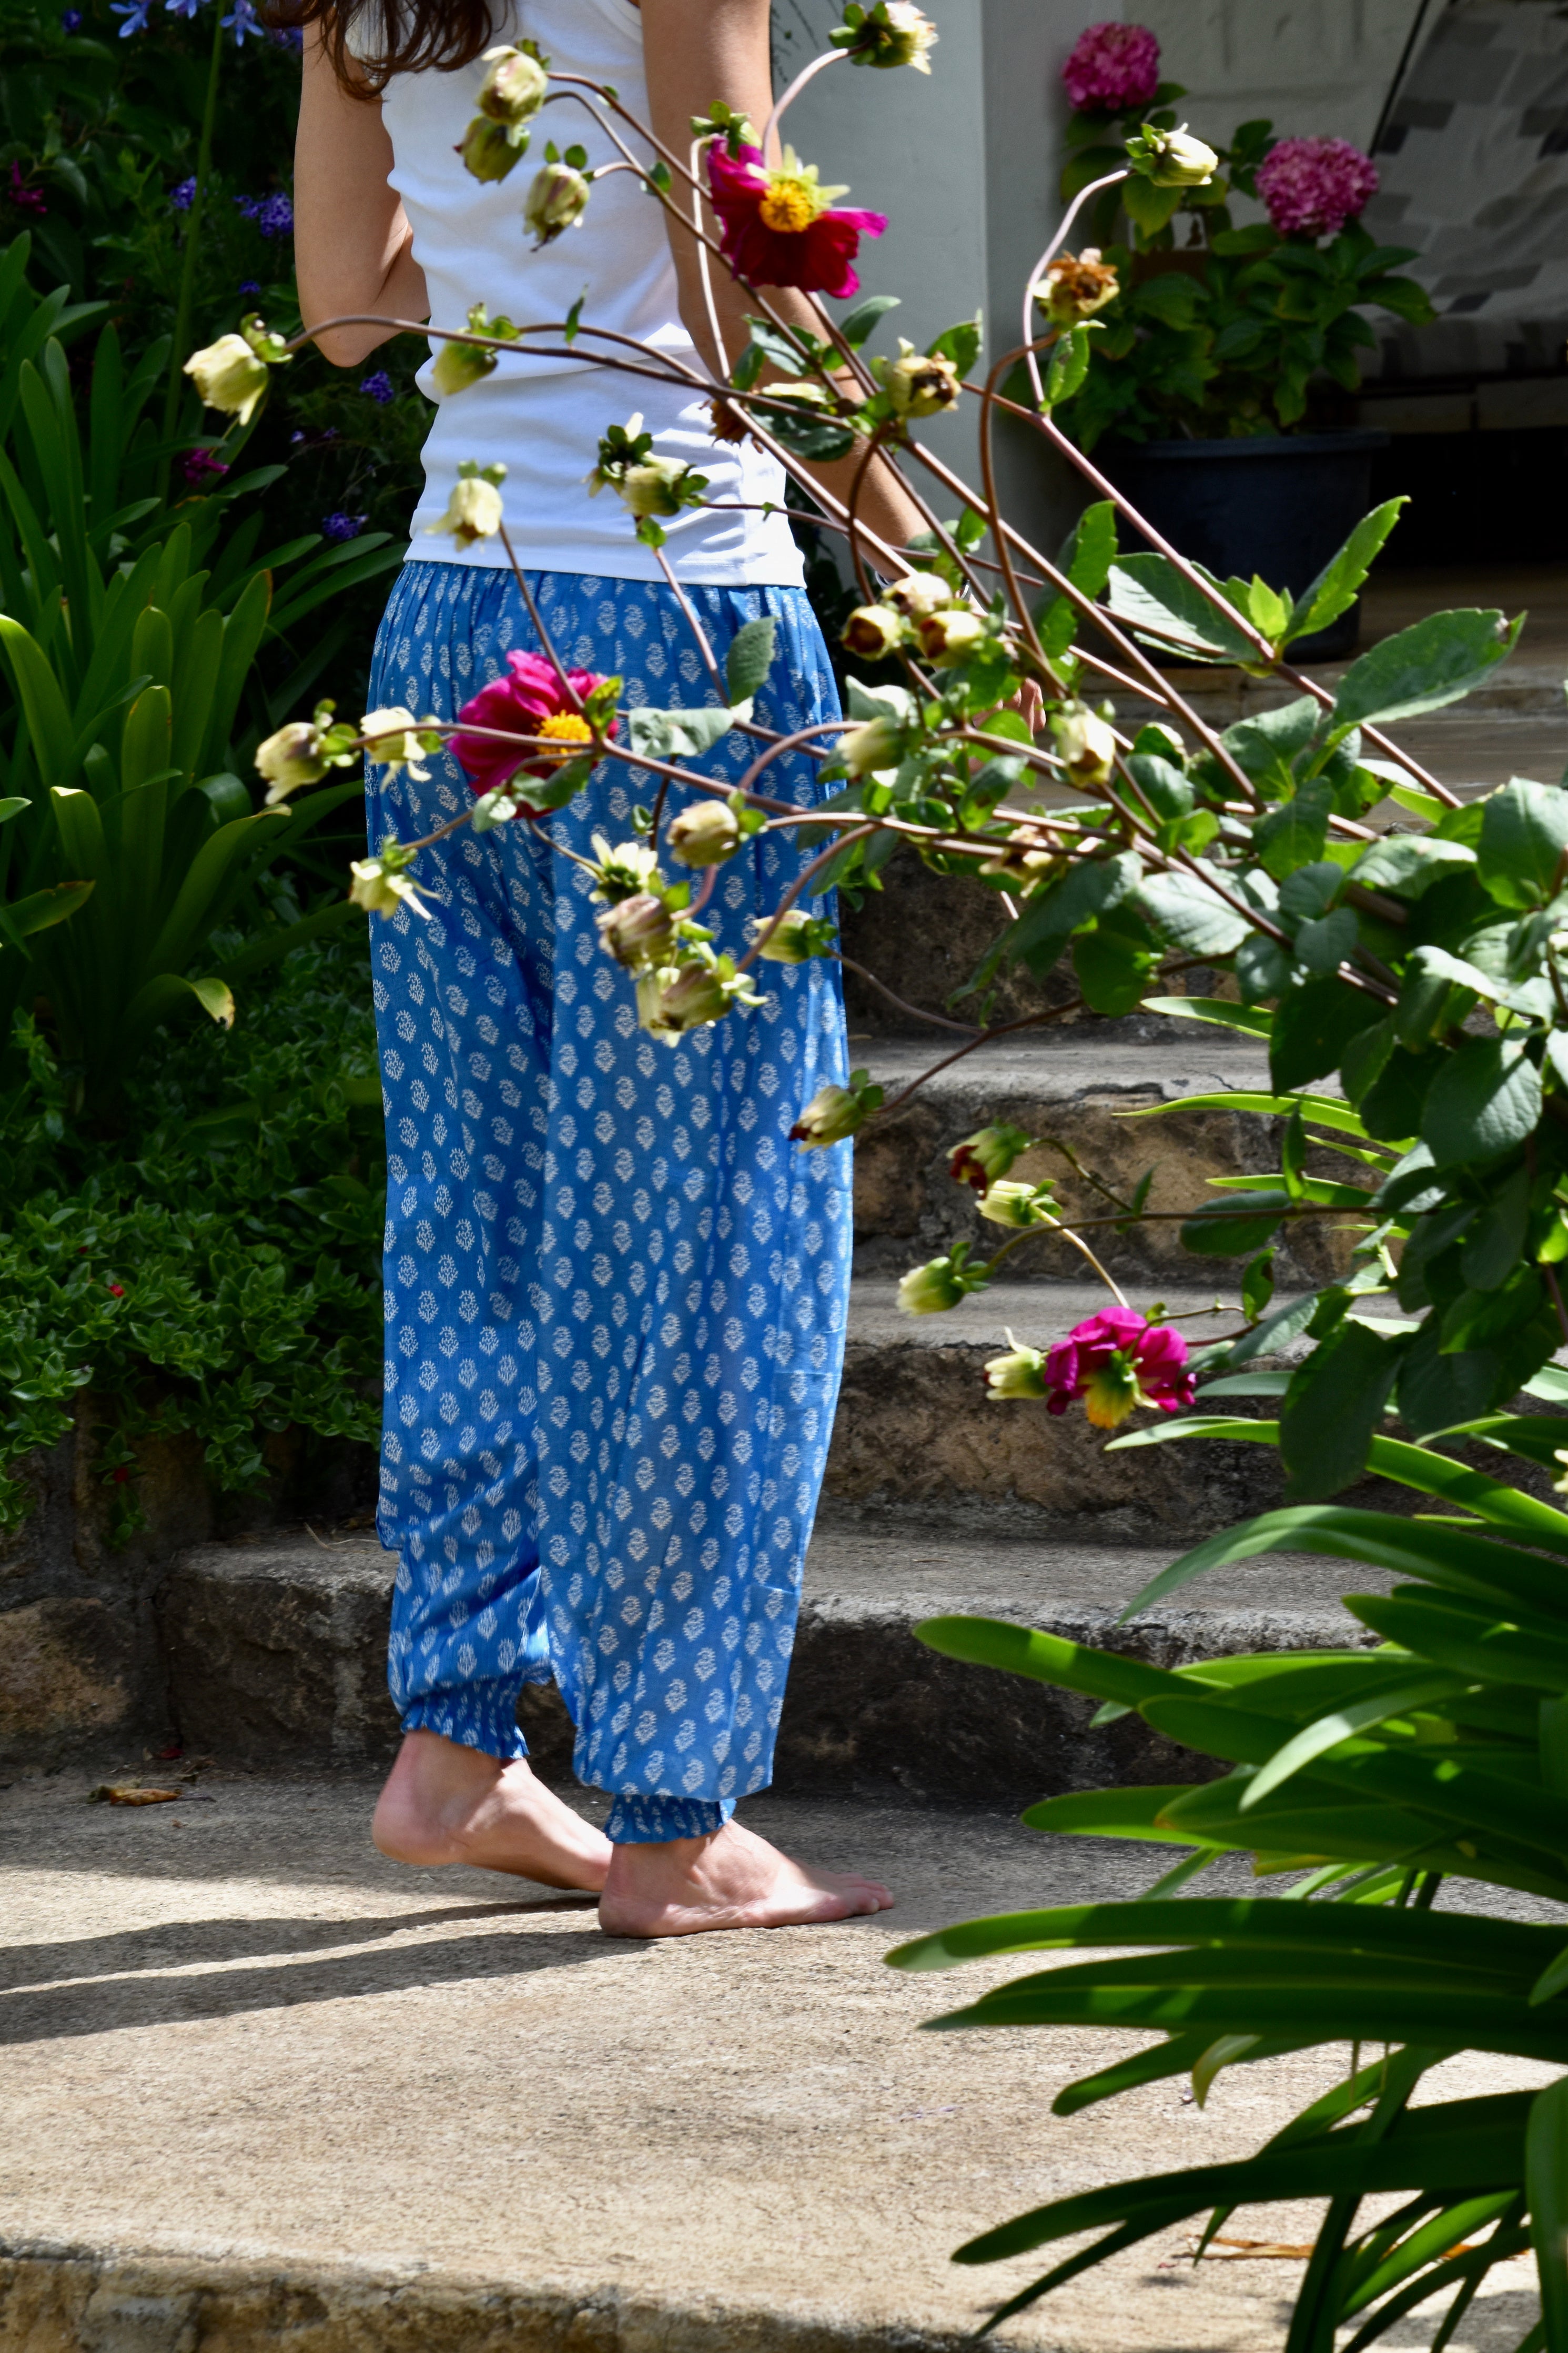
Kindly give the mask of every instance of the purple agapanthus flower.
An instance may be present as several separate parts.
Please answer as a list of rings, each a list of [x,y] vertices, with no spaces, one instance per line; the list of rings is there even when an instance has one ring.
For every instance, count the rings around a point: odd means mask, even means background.
[[[124,18],[119,37],[123,39],[145,31],[153,0],[110,0],[110,13]]]
[[[261,199],[244,195],[234,196],[233,202],[236,207],[245,217],[254,220],[258,217],[261,208]]]
[[[183,213],[190,210],[194,203],[196,191],[196,180],[193,174],[179,182],[172,191],[169,199],[171,209]]]
[[[293,233],[294,220],[291,200],[285,195],[279,193],[268,196],[264,200],[254,216],[263,237],[273,238],[289,236]]]
[[[189,21],[195,20],[203,0],[164,0],[165,10],[169,13],[174,14]]]
[[[237,290],[243,295],[258,295],[261,290],[260,282],[247,279],[238,282]]]
[[[233,30],[237,47],[242,47],[247,37],[264,37],[266,29],[259,21],[251,0],[237,0],[233,11],[220,20],[224,28]]]
[[[62,30],[68,35],[73,34],[79,30],[83,21],[82,12],[75,8],[68,8],[63,12],[60,21]]]
[[[290,50],[297,55],[302,53],[304,38],[302,27],[298,26],[272,27],[268,35],[270,40],[278,46]]]
[[[351,540],[362,532],[367,520],[365,515],[353,516],[340,510],[323,518],[321,523],[322,533],[330,541],[342,543]]]
[[[368,375],[360,381],[359,390],[379,405],[386,405],[395,398],[395,386],[387,372],[378,370]]]

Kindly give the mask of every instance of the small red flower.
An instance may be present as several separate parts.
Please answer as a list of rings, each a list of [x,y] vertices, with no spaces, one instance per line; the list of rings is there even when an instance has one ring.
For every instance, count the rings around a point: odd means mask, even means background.
[[[111,1476],[114,1483],[128,1483],[131,1480],[132,1474],[129,1467],[121,1466],[113,1470]]]
[[[574,707],[553,665],[541,655],[516,649],[506,657],[510,676],[491,681],[459,710],[458,718],[466,725],[546,738],[561,748],[531,747],[475,735],[456,734],[447,744],[479,795],[496,789],[520,772],[542,777],[593,742],[593,730]],[[597,674],[574,670],[566,674],[578,697],[584,702],[602,682]],[[613,718],[605,732],[612,736],[616,731]]]
[[[111,1296],[121,1299],[125,1294],[124,1288],[119,1284],[110,1282],[107,1287]]]
[[[1117,1306],[1081,1322],[1047,1356],[1047,1410],[1061,1415],[1077,1398],[1084,1398],[1088,1419],[1097,1428],[1114,1429],[1141,1405],[1169,1413],[1193,1403],[1194,1377],[1187,1367],[1188,1351],[1184,1339],[1171,1327],[1152,1324],[1131,1309]]]
[[[831,198],[847,191],[819,186],[815,167],[803,167],[791,149],[786,148],[782,167],[767,168],[761,150],[742,145],[732,157],[722,138],[709,144],[707,159],[711,200],[721,223],[722,254],[737,275],[755,285],[790,287],[838,298],[854,295],[860,282],[852,266],[861,236],[879,237],[887,227],[886,216],[865,210],[832,208]]]

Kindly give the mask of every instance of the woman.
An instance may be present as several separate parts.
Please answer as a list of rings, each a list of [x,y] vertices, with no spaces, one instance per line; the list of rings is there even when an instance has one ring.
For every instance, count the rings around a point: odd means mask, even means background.
[[[850,1238],[849,1147],[803,1155],[787,1139],[797,1106],[845,1068],[836,966],[768,966],[773,1003],[663,1045],[636,1028],[627,981],[597,946],[586,879],[544,837],[587,854],[594,834],[626,839],[638,776],[610,761],[559,818],[453,838],[420,860],[431,914],[377,924],[372,951],[388,1122],[386,1408],[380,1534],[399,1556],[388,1676],[406,1736],[374,1821],[382,1852],[417,1865],[463,1861],[598,1894],[606,1932],[646,1936],[842,1918],[890,1905],[881,1885],[805,1869],[730,1819],[737,1799],[766,1785],[842,1355]],[[604,82],[677,153],[718,100],[763,122],[770,106],[767,1],[413,0],[337,25],[323,0],[295,0],[307,37],[295,195],[299,289],[306,322],[364,311],[460,328],[472,302],[518,321],[560,322],[581,295],[584,321],[637,335],[679,360],[716,359],[695,253],[630,172],[598,181],[583,224],[532,252],[521,216],[531,170],[481,183],[457,155],[494,42],[531,37],[562,73]],[[591,502],[584,484],[605,427],[640,411],[658,449],[694,462],[729,512],[688,512],[671,522],[668,553],[719,659],[747,617],[773,614],[780,649],[756,716],[784,731],[837,715],[831,675],[784,520],[758,512],[783,480],[754,446],[712,441],[707,406],[679,390],[578,363],[507,355],[494,374],[440,401],[426,450],[426,486],[376,645],[370,702],[451,718],[514,649],[541,648],[499,543],[436,537],[461,460],[504,461],[507,531],[561,659],[624,681],[634,703],[702,702],[707,681],[689,618],[613,498]],[[614,1799],[602,1837],[531,1775],[515,1713],[522,1684],[554,1678],[574,1720],[576,1773]],[[734,950],[801,864],[789,835],[768,834],[721,868],[708,918]],[[371,781],[370,838],[423,836],[470,797],[460,769],[437,759],[427,780]],[[616,151],[584,107],[552,104],[534,130],[606,164]],[[873,485],[865,518],[887,540],[906,540],[915,519],[891,475]],[[316,338],[331,361],[358,365],[386,331],[339,326]],[[718,322],[731,356],[745,343],[744,298],[720,271]],[[805,805],[817,795],[812,762],[778,763],[769,790]],[[737,773],[750,746],[733,736],[710,758],[710,773]]]

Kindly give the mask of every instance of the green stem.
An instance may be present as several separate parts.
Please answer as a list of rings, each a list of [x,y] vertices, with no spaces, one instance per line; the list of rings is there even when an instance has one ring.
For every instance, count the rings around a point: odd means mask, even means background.
[[[163,438],[172,441],[177,423],[183,387],[183,373],[190,336],[199,234],[210,167],[222,59],[222,0],[211,0],[214,11],[212,45],[197,154],[193,199],[186,220],[185,238],[163,410]],[[161,464],[160,495],[165,495],[171,459],[166,455]]]

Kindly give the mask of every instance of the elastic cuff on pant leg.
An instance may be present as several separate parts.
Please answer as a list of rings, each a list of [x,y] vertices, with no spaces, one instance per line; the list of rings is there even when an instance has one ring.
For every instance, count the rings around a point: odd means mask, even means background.
[[[404,1733],[423,1730],[435,1733],[458,1745],[473,1747],[508,1763],[528,1757],[528,1746],[515,1718],[521,1687],[516,1682],[475,1683],[455,1693],[435,1694],[409,1704],[401,1718]]]
[[[734,1799],[712,1801],[656,1794],[616,1796],[604,1827],[605,1837],[613,1843],[656,1843],[714,1834],[734,1812]]]

